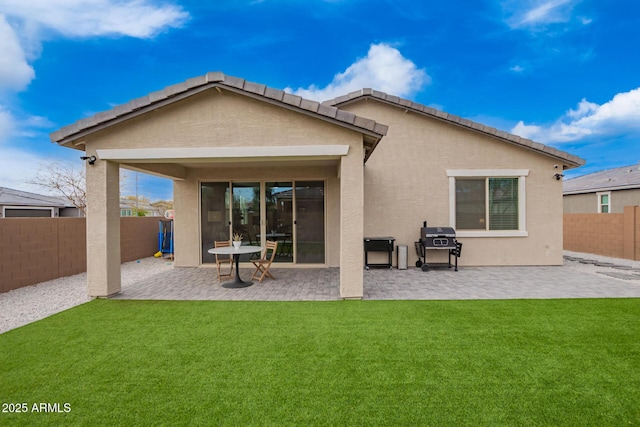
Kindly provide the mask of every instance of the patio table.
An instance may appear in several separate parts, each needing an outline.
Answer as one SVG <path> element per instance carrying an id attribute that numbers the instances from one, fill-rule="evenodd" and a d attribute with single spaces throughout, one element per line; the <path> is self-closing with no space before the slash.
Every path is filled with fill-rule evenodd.
<path id="1" fill-rule="evenodd" d="M 232 255 L 235 262 L 235 280 L 226 282 L 222 284 L 222 287 L 229 288 L 241 288 L 250 286 L 254 283 L 251 281 L 244 281 L 240 278 L 239 271 L 239 261 L 240 255 L 260 252 L 264 249 L 260 246 L 255 246 L 245 245 L 237 248 L 233 246 L 228 246 L 208 249 L 208 253 L 215 254 L 219 254 Z"/>

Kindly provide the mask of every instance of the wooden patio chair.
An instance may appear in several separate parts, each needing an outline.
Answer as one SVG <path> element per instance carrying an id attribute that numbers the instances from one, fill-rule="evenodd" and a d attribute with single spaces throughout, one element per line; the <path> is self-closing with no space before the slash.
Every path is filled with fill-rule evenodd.
<path id="1" fill-rule="evenodd" d="M 252 276 L 251 280 L 257 280 L 261 283 L 265 276 L 269 276 L 272 280 L 276 278 L 271 274 L 269 270 L 272 263 L 276 255 L 278 243 L 277 241 L 266 241 L 266 247 L 261 258 L 257 260 L 252 260 L 252 262 L 256 267 L 256 269 Z M 269 255 L 269 250 L 271 252 Z"/>
<path id="2" fill-rule="evenodd" d="M 233 277 L 234 265 L 234 261 L 231 255 L 223 255 L 215 254 L 215 258 L 218 277 L 219 282 L 223 279 L 230 279 Z M 218 248 L 221 247 L 227 247 L 231 245 L 231 242 L 227 240 L 227 241 L 214 241 L 214 247 Z M 221 266 L 225 264 L 229 264 L 229 270 L 228 274 L 222 272 Z"/>

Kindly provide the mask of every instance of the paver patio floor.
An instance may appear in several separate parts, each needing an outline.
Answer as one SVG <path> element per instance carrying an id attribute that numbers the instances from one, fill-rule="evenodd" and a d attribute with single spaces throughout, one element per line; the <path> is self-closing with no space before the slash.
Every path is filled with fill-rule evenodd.
<path id="1" fill-rule="evenodd" d="M 428 272 L 412 267 L 406 270 L 373 269 L 364 271 L 364 299 L 371 300 L 517 299 L 556 298 L 603 298 L 640 297 L 640 272 L 616 270 L 617 278 L 603 274 L 612 269 L 606 269 L 601 273 L 585 272 L 566 266 L 551 267 L 463 267 L 457 272 L 447 269 L 435 268 Z M 233 289 L 223 288 L 217 279 L 215 270 L 211 268 L 174 268 L 169 272 L 158 275 L 124 288 L 122 292 L 112 298 L 119 299 L 215 300 L 304 301 L 330 301 L 339 300 L 339 268 L 316 268 L 312 269 L 271 268 L 276 280 L 266 279 L 261 283 L 257 282 L 247 288 Z M 248 280 L 253 270 L 240 268 L 241 278 Z"/>

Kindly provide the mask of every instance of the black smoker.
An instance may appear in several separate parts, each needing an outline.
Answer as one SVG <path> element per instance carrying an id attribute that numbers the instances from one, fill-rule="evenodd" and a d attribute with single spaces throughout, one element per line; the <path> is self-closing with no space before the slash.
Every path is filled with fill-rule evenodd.
<path id="1" fill-rule="evenodd" d="M 418 259 L 416 263 L 416 267 L 421 267 L 423 271 L 429 271 L 429 266 L 426 259 L 426 250 L 449 250 L 448 268 L 455 267 L 455 271 L 458 271 L 458 259 L 461 254 L 462 244 L 456 240 L 456 234 L 454 229 L 450 227 L 427 227 L 427 222 L 424 220 L 420 233 L 420 240 L 415 243 Z M 452 255 L 455 260 L 455 264 L 450 263 Z"/>

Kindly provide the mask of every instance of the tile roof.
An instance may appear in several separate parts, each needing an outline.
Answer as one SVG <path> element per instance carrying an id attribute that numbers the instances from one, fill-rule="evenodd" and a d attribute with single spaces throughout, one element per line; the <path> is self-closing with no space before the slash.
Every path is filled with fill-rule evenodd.
<path id="1" fill-rule="evenodd" d="M 23 191 L 4 187 L 0 187 L 0 205 L 25 206 L 39 206 L 62 207 L 75 207 L 70 202 L 64 199 L 56 197 L 42 195 Z"/>
<path id="2" fill-rule="evenodd" d="M 339 107 L 363 99 L 372 99 L 382 102 L 440 120 L 478 132 L 492 136 L 518 146 L 532 150 L 563 161 L 570 167 L 578 167 L 584 165 L 585 160 L 581 158 L 534 141 L 487 126 L 452 114 L 405 99 L 368 88 L 366 88 L 334 99 L 323 102 L 322 104 Z"/>
<path id="3" fill-rule="evenodd" d="M 369 150 L 372 151 L 380 138 L 386 134 L 388 127 L 369 119 L 357 116 L 349 112 L 341 110 L 336 107 L 305 99 L 281 90 L 271 88 L 236 77 L 228 76 L 220 72 L 210 72 L 205 75 L 193 78 L 133 100 L 107 111 L 101 112 L 64 127 L 50 134 L 51 141 L 63 145 L 67 144 L 104 127 L 115 124 L 139 114 L 149 111 L 211 88 L 219 88 L 235 92 L 320 118 L 344 126 L 357 130 L 365 134 Z"/>
<path id="4" fill-rule="evenodd" d="M 563 192 L 565 195 L 586 193 L 605 191 L 631 189 L 640 189 L 640 164 L 626 166 L 600 171 L 565 180 L 563 183 Z"/>

